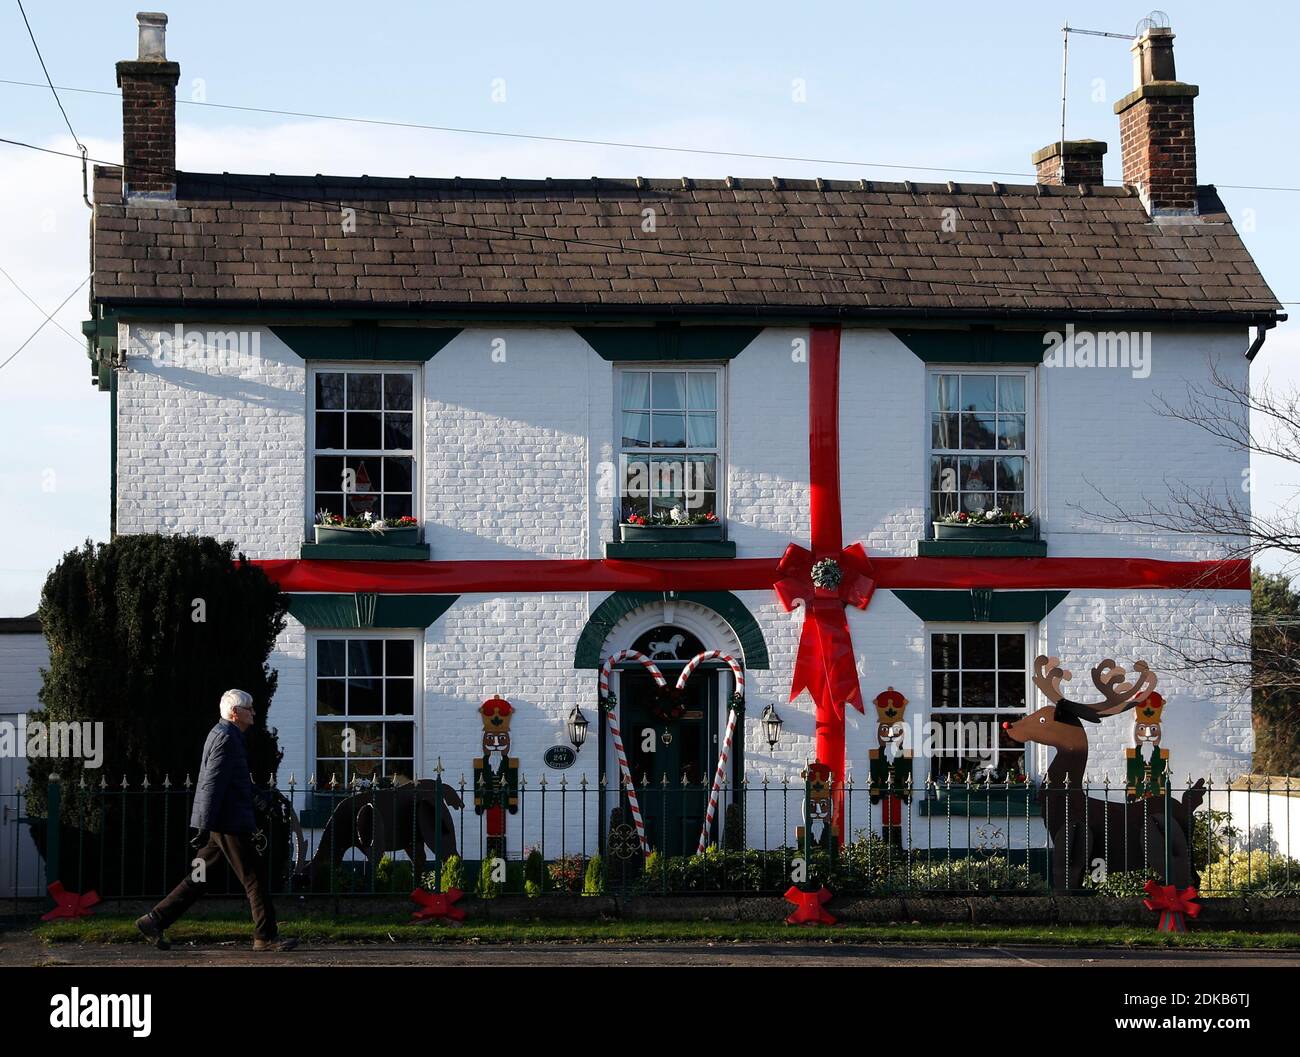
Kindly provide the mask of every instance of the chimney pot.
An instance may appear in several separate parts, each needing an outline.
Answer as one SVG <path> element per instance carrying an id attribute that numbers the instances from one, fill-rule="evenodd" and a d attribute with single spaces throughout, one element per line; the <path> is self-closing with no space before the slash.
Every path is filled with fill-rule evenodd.
<path id="1" fill-rule="evenodd" d="M 138 61 L 166 61 L 165 39 L 168 16 L 160 12 L 138 12 L 137 16 L 138 30 Z"/>
<path id="2" fill-rule="evenodd" d="M 1140 88 L 1155 81 L 1176 81 L 1173 46 L 1174 34 L 1171 28 L 1150 28 L 1135 40 L 1131 48 L 1134 59 L 1134 89 Z"/>

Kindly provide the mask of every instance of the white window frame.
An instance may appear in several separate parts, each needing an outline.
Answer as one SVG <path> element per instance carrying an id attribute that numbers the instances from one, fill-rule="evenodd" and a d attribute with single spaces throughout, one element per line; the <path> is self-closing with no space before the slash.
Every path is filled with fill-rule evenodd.
<path id="1" fill-rule="evenodd" d="M 1032 623 L 946 622 L 924 624 L 925 646 L 925 690 L 928 721 L 938 722 L 947 717 L 969 714 L 1024 717 L 1037 709 L 1037 691 L 1032 681 L 1032 662 L 1038 651 L 1039 631 L 1038 625 Z M 932 637 L 938 634 L 993 634 L 1023 634 L 1025 641 L 1025 706 L 1023 710 L 1000 709 L 996 706 L 976 708 L 940 709 L 935 704 L 933 694 L 934 663 Z M 1032 782 L 1038 779 L 1040 771 L 1038 755 L 1033 744 L 1025 744 L 1024 749 L 1024 767 L 1027 780 Z M 932 779 L 932 762 L 926 759 L 924 781 L 928 784 Z"/>
<path id="2" fill-rule="evenodd" d="M 306 393 L 307 436 L 305 470 L 306 493 L 304 497 L 305 519 L 309 539 L 316 513 L 315 500 L 316 491 L 315 464 L 317 455 L 328 457 L 342 457 L 346 455 L 383 458 L 384 451 L 353 449 L 316 449 L 316 413 L 315 400 L 316 376 L 320 373 L 352 373 L 407 374 L 412 377 L 412 514 L 424 529 L 424 490 L 422 484 L 423 440 L 423 367 L 423 363 L 366 361 L 310 362 L 307 374 Z"/>
<path id="3" fill-rule="evenodd" d="M 1037 371 L 1035 365 L 1013 364 L 949 364 L 927 364 L 924 397 L 924 443 L 925 457 L 923 471 L 924 502 L 927 526 L 939 516 L 933 507 L 933 490 L 931 486 L 931 469 L 933 456 L 972 457 L 995 457 L 1001 453 L 1001 449 L 963 449 L 953 450 L 935 449 L 933 445 L 931 394 L 935 376 L 948 374 L 967 375 L 1022 375 L 1025 379 L 1025 446 L 1024 513 L 1037 513 L 1038 455 L 1036 409 L 1039 400 Z"/>
<path id="4" fill-rule="evenodd" d="M 423 774 L 424 649 L 425 634 L 419 630 L 364 628 L 348 628 L 312 630 L 307 637 L 307 729 L 306 734 L 308 773 L 315 776 L 317 790 L 328 789 L 329 777 L 318 769 L 317 728 L 321 718 L 317 710 L 317 643 L 323 640 L 374 639 L 392 639 L 412 641 L 414 645 L 413 658 L 413 711 L 410 719 L 414 726 L 412 767 L 415 780 Z M 353 717 L 348 716 L 343 718 L 366 722 L 406 721 L 402 716 Z M 338 722 L 340 717 L 325 717 L 325 722 Z"/>
<path id="5" fill-rule="evenodd" d="M 635 452 L 642 453 L 649 459 L 678 453 L 685 459 L 693 453 L 715 455 L 717 459 L 715 513 L 725 532 L 727 504 L 727 486 L 729 478 L 727 459 L 727 442 L 729 433 L 726 364 L 708 361 L 652 361 L 648 362 L 624 362 L 617 365 L 613 373 L 614 450 L 617 461 L 615 467 L 616 489 L 613 514 L 615 525 L 621 521 L 623 493 L 622 458 Z M 717 447 L 712 450 L 685 448 L 662 448 L 624 449 L 622 442 L 623 434 L 622 409 L 623 375 L 629 373 L 674 372 L 712 372 L 716 378 Z"/>

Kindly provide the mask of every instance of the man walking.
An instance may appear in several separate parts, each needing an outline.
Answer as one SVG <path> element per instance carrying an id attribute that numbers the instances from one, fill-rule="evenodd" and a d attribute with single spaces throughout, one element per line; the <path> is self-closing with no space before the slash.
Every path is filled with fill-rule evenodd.
<path id="1" fill-rule="evenodd" d="M 295 939 L 279 939 L 275 914 L 269 893 L 267 862 L 257 853 L 252 837 L 255 830 L 254 797 L 244 738 L 255 717 L 251 694 L 234 688 L 224 693 L 219 704 L 220 719 L 206 739 L 191 817 L 191 828 L 198 833 L 191 842 L 197 857 L 190 874 L 150 912 L 135 921 L 139 930 L 161 950 L 169 947 L 164 930 L 181 917 L 206 890 L 206 874 L 223 855 L 245 888 L 255 927 L 254 951 L 286 951 L 298 946 Z"/>

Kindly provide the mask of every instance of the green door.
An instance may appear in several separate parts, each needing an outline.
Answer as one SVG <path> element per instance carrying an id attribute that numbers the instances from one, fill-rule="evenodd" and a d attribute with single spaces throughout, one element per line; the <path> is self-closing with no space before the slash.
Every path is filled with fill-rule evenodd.
<path id="1" fill-rule="evenodd" d="M 694 854 L 704 820 L 714 759 L 710 749 L 716 739 L 716 678 L 702 671 L 693 676 L 684 691 L 661 690 L 645 671 L 621 671 L 621 729 L 650 847 L 669 855 Z M 664 665 L 664 674 L 672 685 L 681 666 Z"/>

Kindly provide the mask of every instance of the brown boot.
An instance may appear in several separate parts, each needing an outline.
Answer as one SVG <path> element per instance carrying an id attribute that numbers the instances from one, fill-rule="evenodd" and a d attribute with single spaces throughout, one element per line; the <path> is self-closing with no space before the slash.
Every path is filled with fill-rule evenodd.
<path id="1" fill-rule="evenodd" d="M 155 916 L 153 910 L 136 920 L 135 924 L 141 933 L 160 950 L 169 950 L 170 942 L 166 939 L 164 930 Z"/>
<path id="2" fill-rule="evenodd" d="M 267 940 L 256 938 L 252 949 L 257 952 L 287 952 L 296 948 L 300 942 L 295 938 L 278 938 Z"/>

